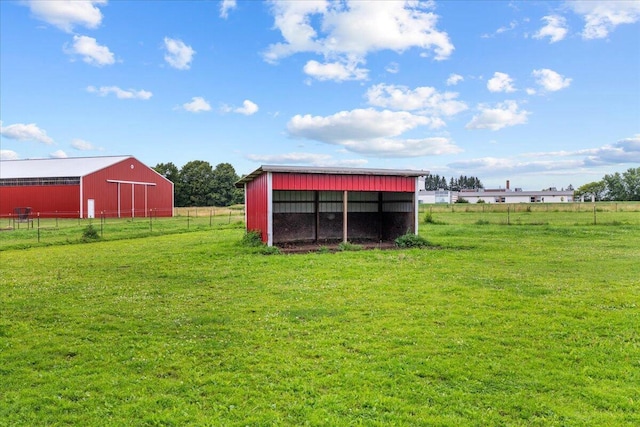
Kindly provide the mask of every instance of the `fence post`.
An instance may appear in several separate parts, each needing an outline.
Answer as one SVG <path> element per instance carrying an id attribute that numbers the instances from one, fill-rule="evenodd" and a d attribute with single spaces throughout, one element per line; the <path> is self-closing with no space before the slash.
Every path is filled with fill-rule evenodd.
<path id="1" fill-rule="evenodd" d="M 150 232 L 152 232 L 152 223 L 153 213 L 153 209 L 150 209 L 149 214 L 149 218 Z"/>
<path id="2" fill-rule="evenodd" d="M 191 211 L 187 210 L 187 230 L 189 230 L 190 220 L 190 212 Z"/>
<path id="3" fill-rule="evenodd" d="M 593 210 L 593 223 L 595 226 L 597 222 L 596 221 L 596 207 L 594 203 Z"/>
<path id="4" fill-rule="evenodd" d="M 209 224 L 210 228 L 212 226 L 212 222 L 213 210 L 210 210 L 209 220 L 210 218 Z"/>
<path id="5" fill-rule="evenodd" d="M 507 211 L 508 215 L 507 220 L 507 225 L 510 225 L 510 206 L 507 206 Z"/>
<path id="6" fill-rule="evenodd" d="M 39 244 L 40 242 L 40 214 L 38 211 L 37 216 L 37 240 Z"/>

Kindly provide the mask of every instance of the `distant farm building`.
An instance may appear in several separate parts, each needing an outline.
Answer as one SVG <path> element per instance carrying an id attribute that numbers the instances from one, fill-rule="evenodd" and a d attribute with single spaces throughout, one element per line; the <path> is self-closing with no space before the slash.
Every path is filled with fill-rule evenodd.
<path id="1" fill-rule="evenodd" d="M 570 203 L 574 201 L 573 196 L 574 192 L 571 190 L 558 190 L 554 188 L 538 191 L 527 191 L 517 187 L 514 191 L 511 187 L 508 180 L 505 189 L 486 189 L 451 191 L 446 190 L 428 191 L 424 190 L 424 182 L 421 183 L 421 189 L 419 193 L 419 203 L 432 204 L 446 203 L 444 204 L 456 203 L 459 199 L 463 199 L 470 203 Z"/>
<path id="2" fill-rule="evenodd" d="M 16 215 L 27 207 L 34 216 L 38 214 L 42 217 L 93 218 L 102 215 L 108 217 L 124 217 L 173 216 L 173 183 L 131 156 L 111 156 L 105 157 L 17 160 L 0 161 L 0 216 Z"/>
<path id="3" fill-rule="evenodd" d="M 247 231 L 259 231 L 263 242 L 269 245 L 303 242 L 354 241 L 389 241 L 407 233 L 418 233 L 418 177 L 428 175 L 428 171 L 274 166 L 264 165 L 237 182 L 236 186 L 245 189 L 245 211 Z"/>

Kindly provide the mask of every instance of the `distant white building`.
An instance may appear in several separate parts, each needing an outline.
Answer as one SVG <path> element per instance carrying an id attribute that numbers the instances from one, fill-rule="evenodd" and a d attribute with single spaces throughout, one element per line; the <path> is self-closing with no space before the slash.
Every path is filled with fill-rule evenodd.
<path id="1" fill-rule="evenodd" d="M 554 188 L 538 191 L 523 191 L 520 187 L 514 190 L 510 189 L 508 180 L 507 185 L 505 189 L 486 189 L 454 191 L 442 190 L 432 191 L 420 190 L 418 197 L 419 203 L 424 204 L 438 204 L 442 203 L 447 204 L 456 203 L 459 199 L 463 199 L 471 203 L 513 203 L 570 203 L 574 201 L 573 190 L 558 190 Z"/>

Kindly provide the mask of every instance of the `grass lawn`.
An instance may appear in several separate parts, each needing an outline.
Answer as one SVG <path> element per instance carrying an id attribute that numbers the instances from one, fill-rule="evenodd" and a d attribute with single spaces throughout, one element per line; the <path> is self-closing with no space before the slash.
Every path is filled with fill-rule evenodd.
<path id="1" fill-rule="evenodd" d="M 153 234 L 143 238 L 20 248 L 5 244 L 0 256 L 0 426 L 74 425 L 91 426 L 152 425 L 173 426 L 318 425 L 389 425 L 640 426 L 640 230 L 637 211 L 607 225 L 576 221 L 560 226 L 547 219 L 505 226 L 482 213 L 433 212 L 437 224 L 421 224 L 421 234 L 438 247 L 431 249 L 266 255 L 240 245 L 243 228 L 205 227 L 178 234 Z"/>

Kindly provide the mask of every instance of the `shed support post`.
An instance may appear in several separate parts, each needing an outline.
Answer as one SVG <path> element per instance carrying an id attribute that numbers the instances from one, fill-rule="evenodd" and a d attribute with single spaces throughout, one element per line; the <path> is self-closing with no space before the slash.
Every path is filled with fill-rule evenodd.
<path id="1" fill-rule="evenodd" d="M 315 223 L 314 242 L 318 242 L 319 235 L 320 219 L 320 212 L 319 205 L 320 207 L 319 198 L 319 191 L 315 191 L 314 198 Z"/>
<path id="2" fill-rule="evenodd" d="M 348 191 L 344 189 L 343 200 L 343 242 L 347 243 L 348 239 Z"/>

